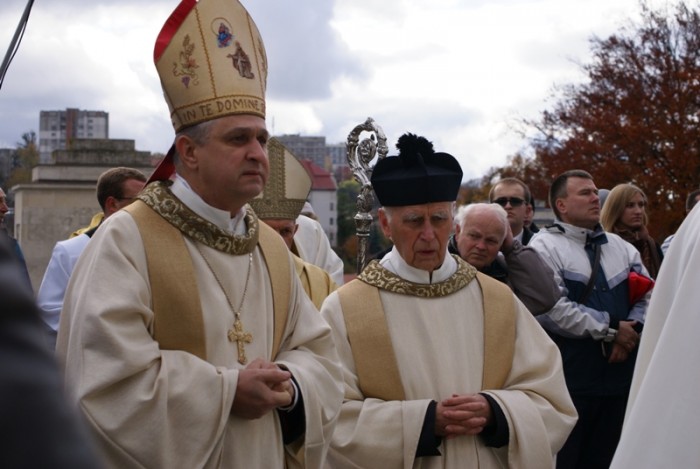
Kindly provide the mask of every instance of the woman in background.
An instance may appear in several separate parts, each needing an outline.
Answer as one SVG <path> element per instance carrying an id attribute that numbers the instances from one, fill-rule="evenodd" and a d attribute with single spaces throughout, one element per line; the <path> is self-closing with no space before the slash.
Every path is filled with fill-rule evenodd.
<path id="1" fill-rule="evenodd" d="M 648 218 L 646 213 L 647 197 L 640 188 L 632 184 L 619 184 L 611 190 L 601 211 L 601 223 L 605 231 L 615 233 L 634 246 L 640 253 L 643 262 L 651 277 L 656 279 L 663 257 L 660 247 L 650 236 L 647 230 Z"/>

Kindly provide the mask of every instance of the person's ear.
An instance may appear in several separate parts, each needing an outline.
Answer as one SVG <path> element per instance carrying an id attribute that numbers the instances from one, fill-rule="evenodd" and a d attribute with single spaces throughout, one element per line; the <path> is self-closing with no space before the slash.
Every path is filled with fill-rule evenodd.
<path id="1" fill-rule="evenodd" d="M 381 229 L 383 233 L 386 238 L 391 239 L 391 228 L 389 224 L 388 218 L 383 208 L 378 209 L 378 215 Z"/>
<path id="2" fill-rule="evenodd" d="M 196 169 L 198 165 L 197 145 L 192 138 L 186 135 L 179 135 L 175 142 L 175 147 L 181 164 L 189 170 Z"/>
<path id="3" fill-rule="evenodd" d="M 104 211 L 105 217 L 107 217 L 118 211 L 120 209 L 119 204 L 118 205 L 119 200 L 113 196 L 108 196 L 106 200 L 105 201 L 105 206 Z"/>
<path id="4" fill-rule="evenodd" d="M 560 215 L 563 214 L 567 214 L 567 209 L 566 211 L 567 206 L 564 200 L 564 199 L 559 198 L 555 200 L 555 205 Z"/>

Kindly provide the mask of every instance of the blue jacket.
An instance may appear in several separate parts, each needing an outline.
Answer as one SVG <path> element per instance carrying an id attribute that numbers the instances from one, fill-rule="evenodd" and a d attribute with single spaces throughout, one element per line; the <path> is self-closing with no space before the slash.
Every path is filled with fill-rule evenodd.
<path id="1" fill-rule="evenodd" d="M 636 320 L 643 325 L 650 292 L 634 304 L 629 303 L 628 277 L 631 270 L 649 277 L 637 250 L 617 235 L 603 232 L 600 226 L 593 231 L 559 222 L 535 234 L 529 246 L 534 248 L 552 269 L 561 292 L 561 298 L 549 312 L 537 317 L 542 326 L 548 331 L 559 347 L 562 354 L 567 385 L 572 395 L 589 396 L 625 395 L 629 392 L 636 356 L 636 349 L 625 362 L 610 364 L 603 352 L 603 340 L 609 327 L 617 329 L 620 320 Z M 594 288 L 583 304 L 578 302 L 587 285 L 592 271 L 591 262 L 584 247 L 588 237 L 601 243 L 600 269 L 597 275 Z"/>

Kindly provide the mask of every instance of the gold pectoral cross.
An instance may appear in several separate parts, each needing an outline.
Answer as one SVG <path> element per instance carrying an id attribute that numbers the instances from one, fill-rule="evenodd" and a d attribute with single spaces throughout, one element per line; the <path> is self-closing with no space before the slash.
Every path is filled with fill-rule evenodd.
<path id="1" fill-rule="evenodd" d="M 245 353 L 245 344 L 251 343 L 253 338 L 252 334 L 243 331 L 242 322 L 237 318 L 234 323 L 233 328 L 228 331 L 228 337 L 230 341 L 237 343 L 238 357 L 238 362 L 242 364 L 246 364 L 247 360 Z"/>

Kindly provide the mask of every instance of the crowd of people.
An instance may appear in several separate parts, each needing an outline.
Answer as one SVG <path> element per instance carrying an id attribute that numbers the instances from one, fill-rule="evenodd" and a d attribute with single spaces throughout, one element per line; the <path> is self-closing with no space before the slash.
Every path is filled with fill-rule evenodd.
<path id="1" fill-rule="evenodd" d="M 102 212 L 77 237 L 57 242 L 36 299 L 23 277 L 21 251 L 11 237 L 0 238 L 0 275 L 4 308 L 0 360 L 0 394 L 3 398 L 2 441 L 7 467 L 206 468 L 220 467 L 311 468 L 566 468 L 693 467 L 700 459 L 692 441 L 700 432 L 694 404 L 700 384 L 697 376 L 674 366 L 679 357 L 693 358 L 694 269 L 698 263 L 698 191 L 689 194 L 689 216 L 666 251 L 647 234 L 646 193 L 629 183 L 611 189 L 603 206 L 593 176 L 576 168 L 556 176 L 548 192 L 554 221 L 541 229 L 532 224 L 533 198 L 525 182 L 509 177 L 492 186 L 487 202 L 455 207 L 463 173 L 457 159 L 418 134 L 406 133 L 398 139 L 396 154 L 378 161 L 370 176 L 379 205 L 378 224 L 393 246 L 344 285 L 341 263 L 317 222 L 303 215 L 311 183 L 302 165 L 280 142 L 269 137 L 265 121 L 267 58 L 260 33 L 245 8 L 235 0 L 183 0 L 165 24 L 156 42 L 155 60 L 176 135 L 171 149 L 150 178 L 131 168 L 112 168 L 98 179 L 96 193 Z M 4 192 L 0 191 L 0 219 L 7 210 Z"/>

